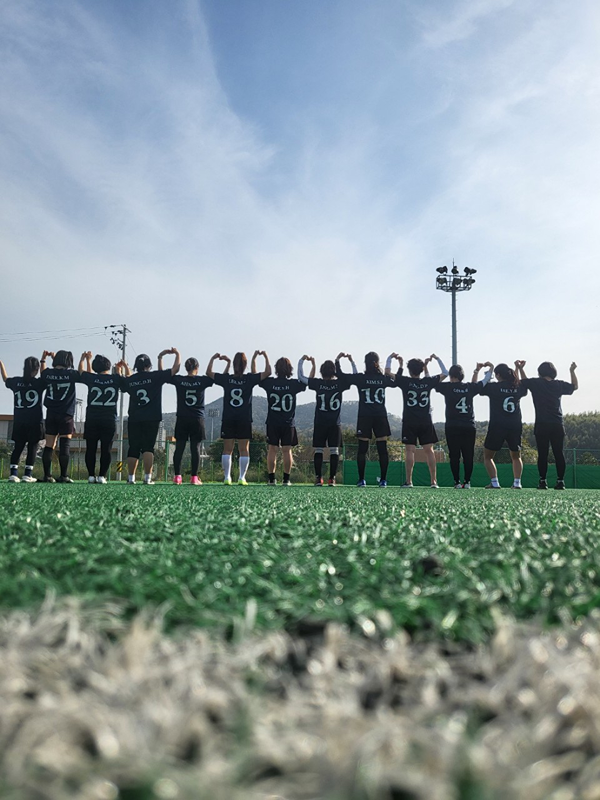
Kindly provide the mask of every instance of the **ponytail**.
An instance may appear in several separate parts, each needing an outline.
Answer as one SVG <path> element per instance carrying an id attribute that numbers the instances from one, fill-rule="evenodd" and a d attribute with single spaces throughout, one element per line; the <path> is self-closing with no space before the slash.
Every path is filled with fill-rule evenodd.
<path id="1" fill-rule="evenodd" d="M 40 364 L 39 360 L 35 357 L 31 356 L 26 358 L 24 362 L 23 372 L 23 376 L 24 380 L 28 382 L 35 378 L 38 373 L 40 368 Z"/>
<path id="2" fill-rule="evenodd" d="M 504 382 L 508 382 L 512 388 L 516 388 L 519 383 L 518 377 L 514 370 L 504 363 L 496 365 L 494 372 L 495 375 L 498 380 Z"/>

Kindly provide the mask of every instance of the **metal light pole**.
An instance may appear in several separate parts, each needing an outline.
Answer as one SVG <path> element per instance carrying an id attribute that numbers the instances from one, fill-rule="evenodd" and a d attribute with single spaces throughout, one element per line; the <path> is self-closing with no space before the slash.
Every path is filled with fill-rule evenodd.
<path id="1" fill-rule="evenodd" d="M 219 418 L 220 414 L 219 409 L 213 409 L 208 409 L 208 415 L 211 419 L 211 443 L 214 442 L 214 419 Z"/>
<path id="2" fill-rule="evenodd" d="M 436 279 L 436 289 L 443 291 L 447 293 L 451 293 L 452 299 L 452 364 L 458 364 L 457 343 L 457 313 L 456 296 L 458 292 L 470 291 L 476 280 L 472 277 L 478 270 L 466 268 L 462 274 L 453 261 L 451 270 L 449 271 L 447 266 L 438 267 L 435 271 L 439 274 Z"/>
<path id="3" fill-rule="evenodd" d="M 127 327 L 125 323 L 121 325 L 114 325 L 106 326 L 105 328 L 111 329 L 111 343 L 121 350 L 121 356 L 124 361 L 126 357 L 126 335 L 131 332 Z M 120 397 L 119 418 L 119 435 L 118 460 L 123 463 L 124 417 L 124 396 L 121 391 Z M 122 476 L 122 470 L 116 473 L 117 480 L 121 481 Z"/>

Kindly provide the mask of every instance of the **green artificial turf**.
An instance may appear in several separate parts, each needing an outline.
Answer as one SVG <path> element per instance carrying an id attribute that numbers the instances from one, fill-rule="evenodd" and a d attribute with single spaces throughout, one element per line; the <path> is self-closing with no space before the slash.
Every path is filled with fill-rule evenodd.
<path id="1" fill-rule="evenodd" d="M 95 600 L 122 598 L 131 612 L 168 603 L 167 625 L 225 626 L 244 616 L 249 599 L 257 602 L 257 625 L 276 628 L 306 617 L 337 619 L 372 629 L 371 620 L 382 622 L 378 610 L 388 610 L 395 624 L 422 638 L 442 636 L 480 642 L 493 628 L 491 609 L 496 605 L 522 619 L 538 617 L 547 622 L 579 616 L 600 605 L 597 547 L 600 541 L 600 492 L 411 490 L 343 487 L 338 488 L 139 485 L 0 485 L 0 608 L 36 607 L 49 590 Z M 432 555 L 441 560 L 442 571 L 423 558 Z"/>

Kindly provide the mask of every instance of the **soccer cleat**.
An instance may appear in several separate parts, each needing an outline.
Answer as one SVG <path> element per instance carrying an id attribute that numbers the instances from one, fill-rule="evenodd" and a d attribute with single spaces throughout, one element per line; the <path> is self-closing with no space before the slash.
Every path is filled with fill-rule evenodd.
<path id="1" fill-rule="evenodd" d="M 144 478 L 144 482 L 143 480 L 144 485 L 155 485 L 155 483 L 152 478 Z"/>
<path id="2" fill-rule="evenodd" d="M 407 489 L 414 488 L 414 486 L 412 482 L 406 482 L 399 488 Z"/>
<path id="3" fill-rule="evenodd" d="M 463 489 L 471 489 L 471 485 L 470 482 L 464 482 L 462 486 Z"/>
<path id="4" fill-rule="evenodd" d="M 547 490 L 548 488 L 547 480 L 545 479 L 540 479 L 537 488 L 539 490 Z"/>
<path id="5" fill-rule="evenodd" d="M 291 486 L 292 484 L 291 480 L 289 479 L 282 481 L 282 486 Z"/>
<path id="6" fill-rule="evenodd" d="M 456 489 L 463 489 L 463 485 L 459 483 L 458 483 L 453 487 Z"/>
<path id="7" fill-rule="evenodd" d="M 191 477 L 190 482 L 193 485 L 202 485 L 202 481 L 200 480 L 198 476 L 195 475 Z"/>
<path id="8" fill-rule="evenodd" d="M 328 481 L 328 486 L 336 486 L 336 478 L 334 477 L 330 477 Z"/>
<path id="9" fill-rule="evenodd" d="M 565 484 L 564 480 L 557 480 L 557 482 L 555 486 L 554 487 L 555 490 L 565 490 Z"/>
<path id="10" fill-rule="evenodd" d="M 51 476 L 44 476 L 44 477 L 40 479 L 40 482 L 50 483 L 54 483 L 56 482 L 54 478 Z"/>
<path id="11" fill-rule="evenodd" d="M 238 483 L 238 485 L 245 486 L 249 485 L 245 478 L 239 478 Z"/>
<path id="12" fill-rule="evenodd" d="M 521 490 L 522 488 L 523 487 L 519 484 L 514 484 L 509 488 L 512 489 L 517 490 Z"/>
<path id="13" fill-rule="evenodd" d="M 433 489 L 438 489 L 440 488 L 436 481 L 435 482 L 431 484 L 430 488 Z"/>
<path id="14" fill-rule="evenodd" d="M 267 481 L 267 485 L 270 486 L 276 486 L 277 484 L 277 480 L 275 479 L 271 479 Z"/>
<path id="15" fill-rule="evenodd" d="M 367 486 L 366 480 L 363 479 L 358 481 L 357 486 L 359 488 L 363 488 Z"/>
<path id="16" fill-rule="evenodd" d="M 389 485 L 388 484 L 386 479 L 380 479 L 378 484 L 379 488 L 385 488 Z"/>
<path id="17" fill-rule="evenodd" d="M 98 476 L 96 479 L 96 483 L 99 484 L 107 484 L 107 480 L 105 476 Z"/>
<path id="18" fill-rule="evenodd" d="M 22 479 L 22 482 L 30 483 L 34 483 L 38 481 L 31 475 L 24 475 Z"/>
<path id="19" fill-rule="evenodd" d="M 182 483 L 182 476 L 180 475 L 175 475 L 173 479 L 173 483 L 177 485 L 181 485 Z"/>
<path id="20" fill-rule="evenodd" d="M 9 482 L 18 483 L 21 481 L 17 475 L 10 475 L 8 479 Z"/>
<path id="21" fill-rule="evenodd" d="M 230 478 L 226 478 L 223 480 L 223 484 L 226 485 L 232 485 L 232 479 Z"/>
<path id="22" fill-rule="evenodd" d="M 57 483 L 63 483 L 70 484 L 75 482 L 69 477 L 60 475 L 56 480 Z"/>
<path id="23" fill-rule="evenodd" d="M 495 486 L 491 483 L 487 485 L 486 484 L 485 489 L 499 489 L 502 488 L 498 485 L 499 486 Z"/>
<path id="24" fill-rule="evenodd" d="M 93 484 L 91 483 L 96 483 L 97 481 L 95 476 L 89 476 L 88 481 L 88 483 Z"/>
<path id="25" fill-rule="evenodd" d="M 314 485 L 317 486 L 321 487 L 324 485 L 324 481 L 322 477 L 316 477 Z"/>

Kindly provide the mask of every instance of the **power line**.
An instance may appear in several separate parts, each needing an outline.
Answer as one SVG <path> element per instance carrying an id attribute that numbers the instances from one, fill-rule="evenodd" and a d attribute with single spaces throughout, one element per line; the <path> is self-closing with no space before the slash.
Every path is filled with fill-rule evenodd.
<path id="1" fill-rule="evenodd" d="M 104 326 L 89 326 L 82 328 L 54 329 L 34 331 L 18 332 L 0 332 L 0 337 L 15 336 L 27 336 L 35 334 L 69 333 L 74 333 L 80 331 L 87 331 L 103 329 Z"/>
<path id="2" fill-rule="evenodd" d="M 47 336 L 38 336 L 36 337 L 23 337 L 16 339 L 4 339 L 0 338 L 0 343 L 14 343 L 32 341 L 47 341 L 49 337 Z M 60 340 L 64 340 L 99 337 L 104 335 L 103 331 L 102 333 L 92 333 L 68 335 L 62 335 Z"/>

